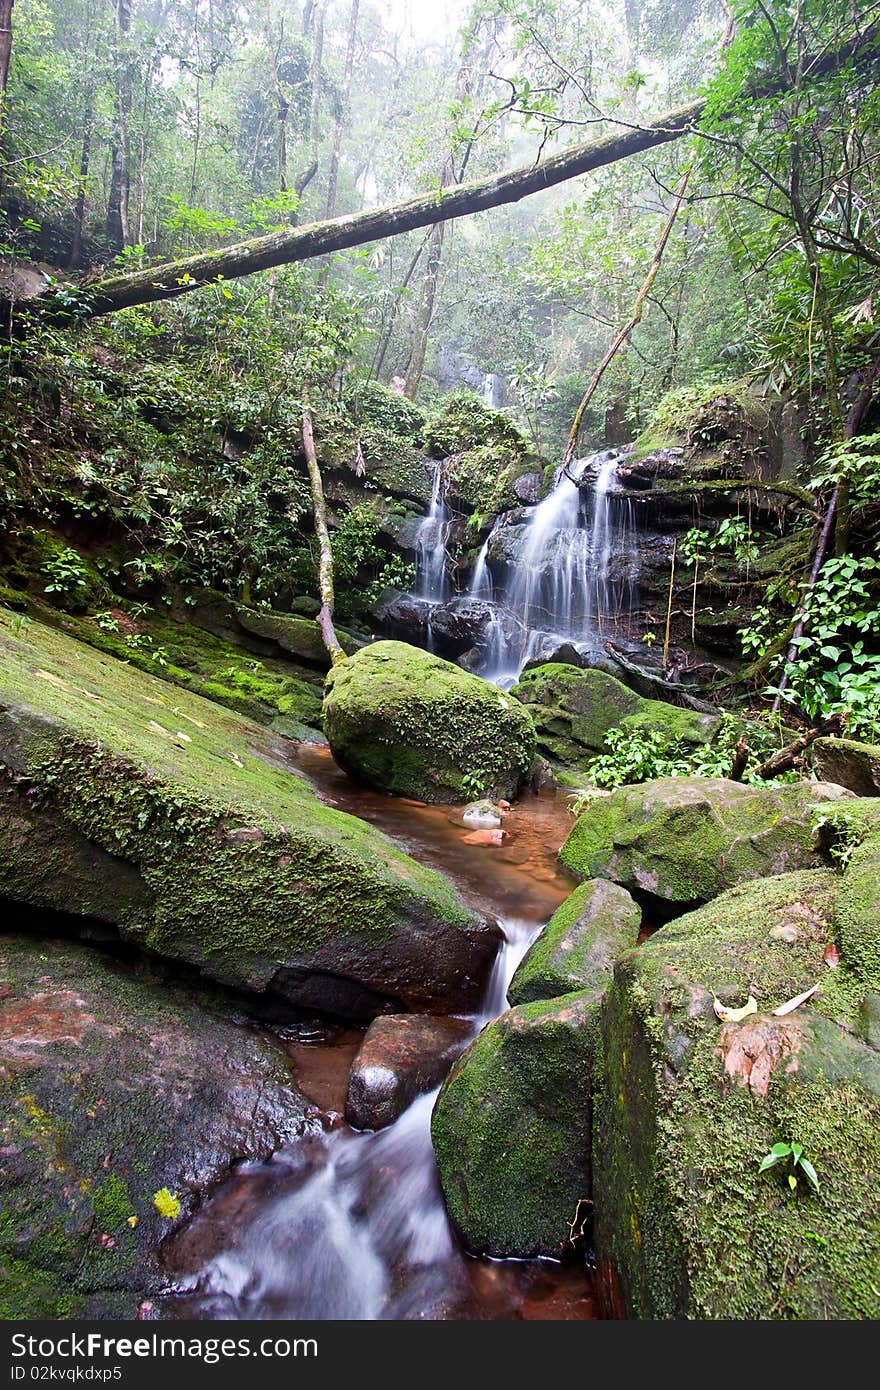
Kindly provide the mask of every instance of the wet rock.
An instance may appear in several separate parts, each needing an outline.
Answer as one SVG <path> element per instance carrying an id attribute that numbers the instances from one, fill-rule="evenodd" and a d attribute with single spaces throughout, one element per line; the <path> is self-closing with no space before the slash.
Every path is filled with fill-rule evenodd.
<path id="1" fill-rule="evenodd" d="M 515 479 L 511 486 L 511 490 L 516 499 L 523 504 L 534 504 L 538 502 L 544 476 L 539 472 L 529 472 Z"/>
<path id="2" fill-rule="evenodd" d="M 813 807 L 853 797 L 846 789 L 826 783 L 798 783 L 769 788 L 745 786 L 722 778 L 679 777 L 660 779 L 635 786 L 625 786 L 592 803 L 578 819 L 559 852 L 563 863 L 582 878 L 607 877 L 633 891 L 681 904 L 704 902 L 737 883 L 828 863 L 813 816 Z"/>
<path id="3" fill-rule="evenodd" d="M 140 1299 L 157 1284 L 157 1245 L 176 1224 L 158 1213 L 153 1195 L 165 1187 L 181 1201 L 181 1222 L 236 1161 L 261 1159 L 308 1130 L 306 1104 L 294 1086 L 283 1050 L 271 1038 L 226 1020 L 189 994 L 75 944 L 14 936 L 0 938 L 0 1198 L 0 1316 L 7 1318 L 135 1317 Z"/>
<path id="4" fill-rule="evenodd" d="M 880 793 L 880 746 L 860 742 L 849 739 L 822 738 L 816 740 L 812 746 L 812 760 L 818 776 L 827 781 L 834 782 L 849 789 L 859 796 L 874 797 Z"/>
<path id="5" fill-rule="evenodd" d="M 236 611 L 237 620 L 243 630 L 252 635 L 276 643 L 282 651 L 312 665 L 322 668 L 330 667 L 330 660 L 315 620 L 297 615 L 255 610 L 239 606 Z M 337 626 L 337 635 L 343 648 L 349 655 L 358 649 L 360 642 Z"/>
<path id="6" fill-rule="evenodd" d="M 429 619 L 436 605 L 429 602 L 395 590 L 388 590 L 371 611 L 380 629 L 388 633 L 396 640 L 415 643 L 423 639 L 427 629 Z"/>
<path id="7" fill-rule="evenodd" d="M 503 819 L 500 806 L 490 801 L 484 800 L 472 803 L 466 807 L 462 815 L 462 819 L 465 824 L 477 827 L 497 827 L 501 825 Z"/>
<path id="8" fill-rule="evenodd" d="M 7 771 L 0 800 L 0 893 L 18 904 L 61 910 L 84 921 L 111 924 L 126 939 L 160 955 L 194 964 L 205 976 L 245 991 L 280 995 L 292 1002 L 359 1019 L 402 1007 L 424 1012 L 476 1007 L 497 951 L 497 929 L 475 917 L 442 876 L 414 862 L 373 827 L 321 804 L 303 778 L 291 773 L 284 743 L 261 726 L 32 622 L 18 638 L 0 628 L 0 763 Z"/>
<path id="9" fill-rule="evenodd" d="M 529 1258 L 537 1255 L 560 1256 L 579 1202 L 590 1195 L 593 1066 L 601 991 L 590 990 L 513 1008 L 487 1026 L 453 1067 L 439 1095 L 432 1119 L 432 1138 L 447 1207 L 467 1249 L 478 1254 Z"/>
<path id="10" fill-rule="evenodd" d="M 641 922 L 641 910 L 626 890 L 606 880 L 598 879 L 579 886 L 557 910 L 514 974 L 508 993 L 510 1004 L 516 1005 L 539 999 L 549 999 L 578 990 L 605 985 L 609 982 L 614 963 L 627 950 L 636 945 Z"/>
<path id="11" fill-rule="evenodd" d="M 880 1155 L 880 1055 L 853 1034 L 854 1004 L 865 987 L 844 952 L 839 968 L 829 972 L 822 956 L 834 939 L 833 904 L 838 879 L 826 871 L 792 873 L 740 886 L 663 928 L 618 963 L 601 1011 L 603 1073 L 596 1097 L 594 1140 L 595 1241 L 600 1266 L 615 1271 L 628 1316 L 645 1319 L 843 1319 L 873 1317 L 876 1312 L 875 1274 L 880 1260 L 880 1223 L 876 1218 L 876 1173 Z M 760 1173 L 760 1160 L 778 1140 L 797 1142 L 818 1173 L 820 1193 L 812 1194 L 802 1172 L 792 1192 L 784 1166 Z M 754 994 L 760 1011 L 739 1023 L 720 1023 L 713 1011 L 713 992 L 732 1007 Z M 821 992 L 786 1017 L 774 1017 L 772 1010 L 821 979 Z M 786 923 L 797 923 L 798 940 L 789 943 L 771 930 Z"/>
<path id="12" fill-rule="evenodd" d="M 327 679 L 324 712 L 326 733 L 336 761 L 352 775 L 382 790 L 428 802 L 469 803 L 476 789 L 493 798 L 513 796 L 528 775 L 534 751 L 534 734 L 530 717 L 518 701 L 446 661 L 402 643 L 380 641 L 333 669 Z"/>
<path id="13" fill-rule="evenodd" d="M 386 1015 L 370 1025 L 350 1070 L 344 1116 L 350 1125 L 359 1130 L 377 1130 L 393 1123 L 419 1094 L 430 1091 L 440 1084 L 456 1057 L 464 1050 L 473 1032 L 472 1024 L 462 1019 L 408 1015 Z"/>
<path id="14" fill-rule="evenodd" d="M 617 727 L 640 732 L 659 730 L 671 740 L 697 746 L 710 742 L 721 722 L 718 716 L 696 712 L 639 696 L 605 671 L 552 663 L 526 670 L 510 693 L 527 706 L 534 720 L 539 752 L 564 764 L 581 767 L 592 757 L 603 750 L 605 736 L 611 728 Z"/>

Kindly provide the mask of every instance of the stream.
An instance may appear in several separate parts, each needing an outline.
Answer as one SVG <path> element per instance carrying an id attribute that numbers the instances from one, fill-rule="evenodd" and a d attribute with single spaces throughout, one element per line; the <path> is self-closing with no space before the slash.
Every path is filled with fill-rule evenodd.
<path id="1" fill-rule="evenodd" d="M 374 1133 L 351 1130 L 342 1117 L 348 1071 L 363 1035 L 358 1030 L 316 1023 L 313 1029 L 292 1030 L 287 1043 L 299 1087 L 321 1116 L 322 1132 L 281 1149 L 267 1162 L 242 1165 L 163 1251 L 168 1285 L 157 1310 L 165 1318 L 349 1320 L 406 1319 L 590 1319 L 600 1316 L 591 1271 L 579 1257 L 571 1262 L 474 1259 L 463 1252 L 447 1219 L 431 1147 L 429 1122 L 437 1091 L 418 1098 L 392 1126 Z M 473 908 L 497 917 L 505 935 L 480 1014 L 473 1019 L 474 1033 L 506 1008 L 506 988 L 525 951 L 573 885 L 556 860 L 556 851 L 571 824 L 564 793 L 525 794 L 504 820 L 508 836 L 498 847 L 468 843 L 461 808 L 427 806 L 363 789 L 337 768 L 326 748 L 302 744 L 293 758 L 325 802 L 378 826 L 415 858 L 446 873 Z"/>

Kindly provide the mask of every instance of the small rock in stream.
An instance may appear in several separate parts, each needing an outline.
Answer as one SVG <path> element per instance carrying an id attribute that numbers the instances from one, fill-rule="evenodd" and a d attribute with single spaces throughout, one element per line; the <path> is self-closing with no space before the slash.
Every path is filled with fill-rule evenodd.
<path id="1" fill-rule="evenodd" d="M 368 1030 L 350 1071 L 345 1111 L 346 1120 L 352 1127 L 362 1130 L 382 1129 L 394 1122 L 416 1097 L 440 1084 L 453 1062 L 470 1041 L 473 1030 L 469 1021 L 454 1018 L 413 1015 L 388 1015 L 376 1019 Z"/>

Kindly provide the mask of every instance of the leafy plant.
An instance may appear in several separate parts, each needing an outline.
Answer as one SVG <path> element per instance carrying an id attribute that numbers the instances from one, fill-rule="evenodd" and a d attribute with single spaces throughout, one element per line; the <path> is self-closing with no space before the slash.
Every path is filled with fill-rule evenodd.
<path id="1" fill-rule="evenodd" d="M 82 587 L 86 587 L 88 570 L 85 563 L 77 551 L 70 547 L 66 547 L 42 565 L 42 572 L 48 576 L 51 582 L 45 586 L 44 592 L 67 595 Z"/>
<path id="2" fill-rule="evenodd" d="M 758 1170 L 759 1174 L 778 1167 L 782 1168 L 789 1187 L 793 1191 L 797 1191 L 799 1179 L 803 1178 L 813 1193 L 818 1194 L 820 1190 L 819 1180 L 813 1164 L 805 1157 L 802 1145 L 793 1141 L 775 1143 L 759 1162 Z"/>
<path id="3" fill-rule="evenodd" d="M 461 781 L 461 791 L 470 800 L 479 800 L 485 793 L 489 775 L 486 771 L 481 769 L 463 774 Z"/>

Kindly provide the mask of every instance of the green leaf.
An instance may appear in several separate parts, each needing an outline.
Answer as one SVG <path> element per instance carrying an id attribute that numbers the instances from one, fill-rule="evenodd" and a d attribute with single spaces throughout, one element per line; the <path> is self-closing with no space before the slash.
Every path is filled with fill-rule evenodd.
<path id="1" fill-rule="evenodd" d="M 819 1194 L 820 1186 L 816 1170 L 810 1161 L 802 1157 L 799 1160 L 799 1165 L 806 1176 L 809 1184 L 815 1193 Z"/>
<path id="2" fill-rule="evenodd" d="M 792 1152 L 791 1144 L 779 1142 L 771 1146 L 770 1153 L 774 1154 L 781 1158 L 790 1156 Z"/>

